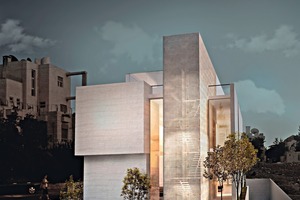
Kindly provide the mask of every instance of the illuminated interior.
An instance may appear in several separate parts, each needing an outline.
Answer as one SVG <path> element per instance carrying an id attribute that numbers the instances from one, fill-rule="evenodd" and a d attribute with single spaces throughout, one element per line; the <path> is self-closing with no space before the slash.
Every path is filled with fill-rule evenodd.
<path id="1" fill-rule="evenodd" d="M 227 137 L 231 132 L 231 114 L 230 99 L 229 97 L 224 95 L 225 96 L 218 96 L 218 98 L 211 98 L 209 101 L 209 123 L 210 149 L 211 149 L 216 146 L 219 145 L 223 146 L 225 141 Z M 221 194 L 218 190 L 218 182 L 216 181 L 211 181 L 210 188 L 210 198 L 212 199 L 216 199 L 221 196 Z M 232 186 L 231 181 L 228 180 L 225 184 L 224 182 L 223 191 L 223 196 L 226 200 L 226 196 L 231 198 L 231 192 Z"/>
<path id="2" fill-rule="evenodd" d="M 163 187 L 163 100 L 161 99 L 155 99 L 150 101 L 150 135 L 151 139 L 150 146 L 150 168 L 151 192 L 150 190 L 151 195 L 151 199 L 158 199 L 159 197 L 159 189 Z"/>

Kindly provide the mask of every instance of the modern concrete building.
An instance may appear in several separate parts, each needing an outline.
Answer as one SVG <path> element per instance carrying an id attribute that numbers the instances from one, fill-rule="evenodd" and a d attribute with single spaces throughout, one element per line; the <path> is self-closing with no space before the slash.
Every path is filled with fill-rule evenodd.
<path id="1" fill-rule="evenodd" d="M 9 55 L 11 56 L 3 56 L 3 63 L 0 67 L 0 117 L 6 117 L 11 114 L 12 111 L 17 111 L 19 115 L 23 117 L 28 114 L 34 116 L 38 119 L 47 121 L 47 126 L 50 144 L 73 140 L 71 112 L 70 100 L 70 89 L 71 83 L 70 76 L 72 74 L 50 63 L 50 57 L 45 57 L 41 59 L 37 59 L 33 62 L 29 59 L 23 59 L 19 61 L 15 56 Z"/>
<path id="2" fill-rule="evenodd" d="M 121 199 L 120 194 L 127 168 L 137 167 L 150 175 L 151 183 L 150 199 L 159 199 L 159 189 L 163 187 L 163 200 L 197 200 L 214 199 L 218 197 L 217 185 L 206 180 L 203 176 L 203 161 L 212 147 L 222 143 L 231 132 L 242 132 L 242 119 L 233 84 L 221 85 L 201 37 L 198 33 L 171 36 L 163 37 L 163 71 L 131 74 L 126 75 L 126 82 L 80 87 L 76 89 L 76 110 L 75 155 L 84 156 L 84 199 Z M 231 186 L 229 182 L 224 189 L 223 196 L 231 198 Z"/>

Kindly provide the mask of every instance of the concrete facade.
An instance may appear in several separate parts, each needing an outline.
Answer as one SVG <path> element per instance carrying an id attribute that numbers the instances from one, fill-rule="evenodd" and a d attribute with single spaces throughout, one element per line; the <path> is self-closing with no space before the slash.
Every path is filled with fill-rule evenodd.
<path id="1" fill-rule="evenodd" d="M 84 156 L 84 199 L 123 199 L 120 197 L 121 189 L 123 185 L 122 181 L 124 177 L 126 170 L 131 167 L 136 167 L 140 169 L 144 172 L 148 172 L 149 162 L 149 158 L 147 154 L 124 154 L 120 155 L 114 155 Z"/>
<path id="2" fill-rule="evenodd" d="M 147 95 L 150 91 L 150 86 L 143 82 L 130 82 L 128 83 L 121 83 L 82 87 L 77 89 L 76 110 L 76 123 L 75 127 L 76 133 L 86 133 L 84 134 L 76 134 L 75 139 L 75 155 L 96 155 L 129 154 L 149 154 L 149 105 Z"/>
<path id="3" fill-rule="evenodd" d="M 207 119 L 207 104 L 208 96 L 214 96 L 213 90 L 209 91 L 207 85 L 216 84 L 216 75 L 202 42 L 199 34 L 185 34 L 187 35 L 172 36 L 164 38 L 164 150 L 164 198 L 169 199 L 202 199 L 208 196 L 208 190 L 206 182 L 202 177 L 202 165 L 200 164 L 207 154 L 208 148 Z"/>
<path id="4" fill-rule="evenodd" d="M 269 179 L 247 179 L 247 184 L 249 191 L 249 200 L 291 200 L 291 198 L 276 184 L 273 180 Z M 237 195 L 233 194 L 234 197 Z M 233 190 L 235 189 L 234 187 Z"/>
<path id="5" fill-rule="evenodd" d="M 120 195 L 122 184 L 122 180 L 127 168 L 138 167 L 144 172 L 149 174 L 150 157 L 150 149 L 149 145 L 150 129 L 149 125 L 150 119 L 150 109 L 148 96 L 151 91 L 151 87 L 145 82 L 136 81 L 134 82 L 109 84 L 77 88 L 76 94 L 77 98 L 76 100 L 75 147 L 75 155 L 85 156 L 84 161 L 84 199 L 120 199 Z"/>
<path id="6" fill-rule="evenodd" d="M 144 172 L 149 174 L 153 187 L 150 192 L 150 199 L 159 199 L 159 188 L 163 189 L 163 198 L 169 200 L 192 200 L 216 198 L 217 194 L 215 185 L 209 183 L 203 176 L 203 161 L 211 147 L 217 144 L 222 144 L 229 133 L 241 131 L 242 120 L 233 84 L 229 85 L 229 93 L 225 94 L 217 76 L 202 39 L 199 33 L 171 36 L 164 37 L 164 48 L 163 71 L 158 72 L 127 74 L 125 83 L 119 83 L 80 87 L 76 91 L 76 110 L 75 155 L 85 156 L 84 163 L 84 199 L 121 199 L 120 195 L 122 186 L 122 181 L 126 173 L 127 168 L 138 167 Z"/>
<path id="7" fill-rule="evenodd" d="M 71 113 L 72 115 L 70 102 L 66 99 L 70 96 L 71 79 L 67 75 L 67 71 L 55 66 L 50 63 L 50 58 L 46 57 L 41 59 L 42 60 L 37 59 L 33 62 L 29 60 L 18 60 L 13 56 L 3 56 L 3 63 L 0 67 L 0 117 L 5 117 L 13 111 L 17 111 L 19 116 L 33 115 L 38 119 L 47 121 L 47 126 L 49 138 L 49 144 L 71 141 L 73 140 Z"/>

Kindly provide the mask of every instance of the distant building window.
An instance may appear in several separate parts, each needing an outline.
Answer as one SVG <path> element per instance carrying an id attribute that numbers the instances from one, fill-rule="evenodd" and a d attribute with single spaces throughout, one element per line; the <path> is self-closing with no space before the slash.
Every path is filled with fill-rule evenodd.
<path id="1" fill-rule="evenodd" d="M 14 98 L 13 97 L 9 97 L 9 99 L 10 105 L 14 105 Z"/>
<path id="2" fill-rule="evenodd" d="M 32 70 L 31 73 L 31 85 L 32 83 L 31 88 L 31 94 L 32 96 L 36 96 L 36 70 Z"/>
<path id="3" fill-rule="evenodd" d="M 17 97 L 16 102 L 17 106 L 20 107 L 21 103 L 20 99 L 18 98 Z"/>
<path id="4" fill-rule="evenodd" d="M 45 108 L 46 106 L 46 102 L 40 102 L 40 108 Z"/>
<path id="5" fill-rule="evenodd" d="M 63 87 L 63 77 L 59 76 L 58 75 L 57 80 L 58 87 Z"/>
<path id="6" fill-rule="evenodd" d="M 62 139 L 63 141 L 67 141 L 68 139 L 68 129 L 66 129 L 62 128 Z"/>
<path id="7" fill-rule="evenodd" d="M 63 104 L 60 104 L 60 111 L 66 113 L 67 113 L 67 106 Z"/>

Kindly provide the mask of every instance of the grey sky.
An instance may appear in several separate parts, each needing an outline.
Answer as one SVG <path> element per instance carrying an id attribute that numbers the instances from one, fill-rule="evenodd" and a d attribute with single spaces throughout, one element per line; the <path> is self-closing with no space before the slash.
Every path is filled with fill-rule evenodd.
<path id="1" fill-rule="evenodd" d="M 271 144 L 275 137 L 284 139 L 291 134 L 296 134 L 300 120 L 299 68 L 300 58 L 300 1 L 292 0 L 260 0 L 248 1 L 244 0 L 208 1 L 169 1 L 165 0 L 149 1 L 136 0 L 86 1 L 72 0 L 32 1 L 0 0 L 0 51 L 1 55 L 12 54 L 20 59 L 29 57 L 33 59 L 50 55 L 51 62 L 69 71 L 84 70 L 88 71 L 88 84 L 97 84 L 123 81 L 126 73 L 162 70 L 162 36 L 194 32 L 200 32 L 206 45 L 212 61 L 222 83 L 236 82 L 244 121 L 244 125 L 250 125 L 257 128 L 266 135 L 267 145 Z M 75 79 L 75 84 L 80 81 Z"/>

